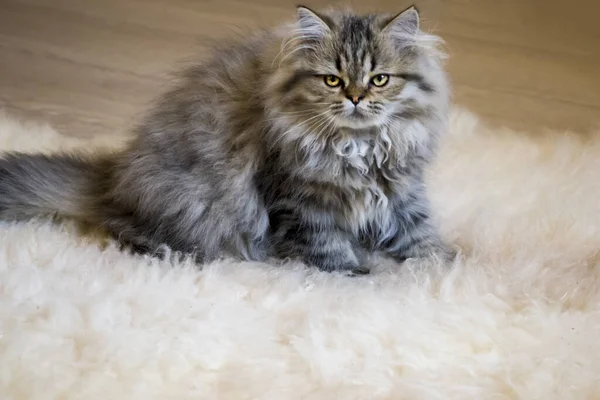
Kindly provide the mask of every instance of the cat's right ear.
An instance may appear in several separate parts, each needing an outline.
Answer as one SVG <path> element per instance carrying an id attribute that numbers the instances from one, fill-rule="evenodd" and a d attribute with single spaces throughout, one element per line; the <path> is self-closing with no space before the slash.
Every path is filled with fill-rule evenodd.
<path id="1" fill-rule="evenodd" d="M 320 39 L 328 35 L 331 31 L 331 22 L 328 18 L 318 14 L 307 7 L 298 4 L 297 9 L 297 19 L 301 32 L 301 36 L 307 39 Z"/>

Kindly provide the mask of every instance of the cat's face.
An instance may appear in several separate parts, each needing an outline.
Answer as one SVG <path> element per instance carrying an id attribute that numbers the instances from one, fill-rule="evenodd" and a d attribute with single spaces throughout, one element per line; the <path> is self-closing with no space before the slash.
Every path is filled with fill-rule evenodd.
<path id="1" fill-rule="evenodd" d="M 307 129 L 319 131 L 338 127 L 361 129 L 389 124 L 407 112 L 415 113 L 423 97 L 436 91 L 433 82 L 428 82 L 427 71 L 422 71 L 423 65 L 420 55 L 410 43 L 418 32 L 418 14 L 413 7 L 394 17 L 378 15 L 359 16 L 348 14 L 319 15 L 301 6 L 298 10 L 298 27 L 294 37 L 283 46 L 282 56 L 292 58 L 293 71 L 284 83 L 282 88 L 286 92 L 281 103 L 282 113 L 292 117 Z"/>
<path id="2" fill-rule="evenodd" d="M 406 84 L 401 63 L 394 63 L 394 59 L 383 49 L 377 47 L 374 40 L 368 43 L 364 35 L 355 35 L 359 38 L 348 38 L 345 44 L 338 37 L 336 42 L 330 43 L 331 47 L 318 55 L 315 59 L 306 61 L 314 75 L 295 88 L 302 96 L 307 106 L 314 105 L 315 111 L 321 111 L 339 126 L 354 128 L 361 128 L 384 123 L 389 114 L 394 112 L 400 96 Z"/>

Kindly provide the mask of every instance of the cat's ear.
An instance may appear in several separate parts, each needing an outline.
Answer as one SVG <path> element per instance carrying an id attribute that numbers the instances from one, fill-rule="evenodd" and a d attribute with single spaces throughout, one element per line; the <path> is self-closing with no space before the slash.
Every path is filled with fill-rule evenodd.
<path id="1" fill-rule="evenodd" d="M 297 20 L 300 27 L 301 33 L 302 36 L 308 39 L 319 39 L 328 35 L 331 31 L 331 21 L 326 17 L 322 16 L 311 10 L 307 7 L 299 5 L 297 8 Z"/>
<path id="2" fill-rule="evenodd" d="M 400 41 L 409 41 L 415 38 L 415 37 L 419 31 L 419 13 L 416 7 L 414 5 L 399 13 L 393 17 L 385 21 L 384 20 L 382 31 L 390 36 L 390 38 Z"/>

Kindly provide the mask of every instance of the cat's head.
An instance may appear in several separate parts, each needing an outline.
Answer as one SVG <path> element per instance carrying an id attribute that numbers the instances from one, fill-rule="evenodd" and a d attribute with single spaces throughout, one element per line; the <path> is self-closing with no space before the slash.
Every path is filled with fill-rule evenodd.
<path id="1" fill-rule="evenodd" d="M 339 11 L 319 13 L 299 5 L 295 24 L 288 31 L 274 62 L 276 70 L 277 111 L 293 123 L 300 124 L 308 130 L 325 132 L 338 127 L 362 129 L 394 123 L 398 119 L 411 118 L 420 113 L 435 112 L 435 107 L 445 107 L 447 96 L 446 79 L 439 62 L 442 55 L 437 48 L 439 38 L 420 32 L 418 11 L 413 6 L 396 15 L 373 14 L 364 16 Z"/>

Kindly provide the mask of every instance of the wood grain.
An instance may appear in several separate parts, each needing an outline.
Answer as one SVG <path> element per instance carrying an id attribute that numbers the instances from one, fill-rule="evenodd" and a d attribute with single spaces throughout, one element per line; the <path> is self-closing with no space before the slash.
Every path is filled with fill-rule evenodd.
<path id="1" fill-rule="evenodd" d="M 283 0 L 103 0 L 0 0 L 0 107 L 31 117 L 47 120 L 65 133 L 81 136 L 126 131 L 135 123 L 150 101 L 162 91 L 168 82 L 168 73 L 175 70 L 183 61 L 202 56 L 207 40 L 250 30 L 258 26 L 271 26 L 293 17 L 295 1 Z M 448 66 L 453 82 L 456 103 L 466 106 L 496 124 L 536 131 L 548 128 L 587 131 L 600 125 L 600 26 L 596 21 L 600 6 L 595 0 L 578 0 L 568 5 L 558 0 L 423 0 L 418 3 L 425 27 L 439 34 L 446 40 L 450 58 Z M 375 0 L 368 3 L 354 2 L 353 7 L 361 11 L 398 11 L 409 4 L 392 0 Z M 313 0 L 307 4 L 315 8 L 329 6 L 330 2 Z"/>

